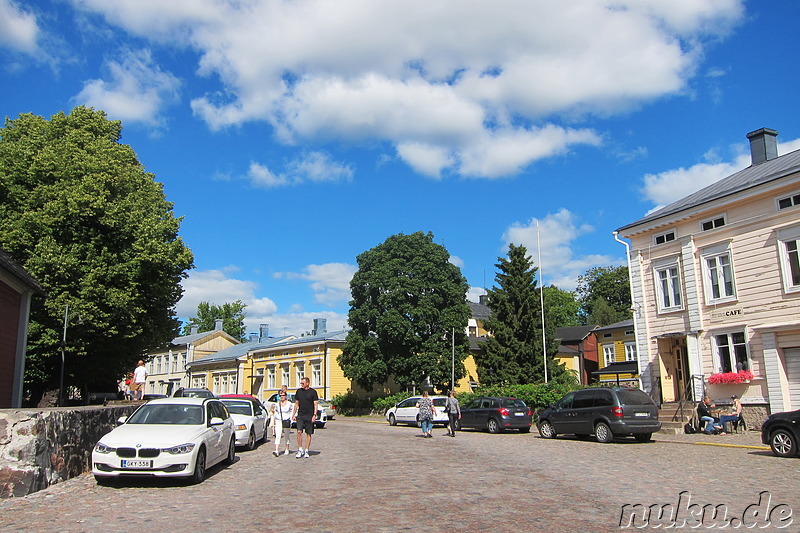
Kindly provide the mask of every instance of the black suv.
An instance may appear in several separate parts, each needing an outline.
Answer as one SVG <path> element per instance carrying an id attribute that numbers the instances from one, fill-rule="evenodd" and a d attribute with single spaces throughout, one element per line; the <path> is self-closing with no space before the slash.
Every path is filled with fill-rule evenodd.
<path id="1" fill-rule="evenodd" d="M 800 442 L 800 410 L 771 414 L 762 424 L 761 437 L 763 444 L 769 444 L 774 454 L 780 457 L 792 457 L 798 455 L 798 442 Z"/>
<path id="2" fill-rule="evenodd" d="M 558 434 L 573 434 L 582 439 L 594 434 L 599 442 L 604 443 L 611 442 L 615 437 L 632 435 L 637 441 L 646 442 L 650 440 L 652 433 L 660 430 L 661 424 L 658 420 L 658 408 L 648 395 L 639 389 L 625 388 L 588 388 L 568 393 L 557 402 L 538 414 L 537 425 L 540 435 L 545 438 L 553 438 Z"/>

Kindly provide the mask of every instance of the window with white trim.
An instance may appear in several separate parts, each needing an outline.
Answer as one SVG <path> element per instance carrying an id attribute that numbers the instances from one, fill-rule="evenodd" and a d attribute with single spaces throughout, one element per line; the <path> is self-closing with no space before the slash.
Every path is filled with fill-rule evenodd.
<path id="1" fill-rule="evenodd" d="M 706 300 L 707 304 L 712 304 L 736 300 L 733 264 L 732 263 L 730 250 L 727 243 L 723 245 L 712 247 L 703 251 L 702 258 L 702 265 L 704 273 L 704 277 Z"/>
<path id="2" fill-rule="evenodd" d="M 321 362 L 313 362 L 312 365 L 312 376 L 311 381 L 312 379 L 311 386 L 314 387 L 318 387 L 322 386 L 321 373 Z"/>
<path id="3" fill-rule="evenodd" d="M 654 244 L 658 245 L 667 243 L 675 240 L 676 236 L 675 230 L 670 230 L 670 231 L 656 235 L 654 237 Z"/>
<path id="4" fill-rule="evenodd" d="M 276 378 L 276 369 L 274 365 L 268 366 L 267 381 L 267 389 L 277 389 Z"/>
<path id="5" fill-rule="evenodd" d="M 659 312 L 669 312 L 683 309 L 680 272 L 677 261 L 666 264 L 662 264 L 654 266 L 654 276 L 657 299 L 657 304 Z"/>
<path id="6" fill-rule="evenodd" d="M 726 215 L 720 215 L 722 216 L 715 217 L 711 219 L 705 220 L 701 222 L 701 231 L 707 231 L 712 230 L 726 225 Z"/>
<path id="7" fill-rule="evenodd" d="M 206 378 L 205 374 L 201 375 L 194 375 L 192 378 L 192 387 L 195 388 L 206 388 Z"/>
<path id="8" fill-rule="evenodd" d="M 305 377 L 304 370 L 304 363 L 300 362 L 296 363 L 295 362 L 296 376 L 296 383 L 299 385 L 302 378 Z"/>
<path id="9" fill-rule="evenodd" d="M 285 386 L 290 387 L 290 374 L 289 365 L 287 364 L 285 365 L 281 365 L 282 375 L 282 385 L 287 385 Z"/>
<path id="10" fill-rule="evenodd" d="M 637 361 L 637 348 L 635 342 L 628 342 L 624 344 L 625 352 L 625 361 Z"/>
<path id="11" fill-rule="evenodd" d="M 728 333 L 714 335 L 714 344 L 717 357 L 718 371 L 724 373 L 744 370 L 750 370 L 750 362 L 746 337 L 744 331 L 737 331 Z"/>
<path id="12" fill-rule="evenodd" d="M 615 362 L 615 346 L 612 342 L 611 344 L 603 344 L 603 350 L 605 365 L 607 366 L 614 362 Z"/>
<path id="13" fill-rule="evenodd" d="M 796 292 L 800 292 L 800 226 L 782 229 L 778 233 L 778 241 L 780 265 L 784 289 L 786 293 Z"/>
<path id="14" fill-rule="evenodd" d="M 800 192 L 789 196 L 777 199 L 776 201 L 778 209 L 784 209 L 799 205 L 800 205 Z"/>

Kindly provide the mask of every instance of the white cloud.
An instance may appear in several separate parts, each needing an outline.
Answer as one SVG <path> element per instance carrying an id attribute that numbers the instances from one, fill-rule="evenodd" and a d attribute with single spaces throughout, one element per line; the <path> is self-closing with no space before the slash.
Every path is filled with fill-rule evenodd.
<path id="1" fill-rule="evenodd" d="M 377 139 L 393 145 L 400 158 L 423 175 L 438 177 L 445 171 L 479 178 L 513 175 L 532 162 L 568 151 L 573 145 L 598 145 L 601 136 L 590 129 L 558 127 L 560 117 L 568 117 L 572 124 L 589 115 L 605 116 L 633 109 L 661 97 L 684 92 L 699 63 L 704 40 L 724 36 L 743 16 L 742 0 L 677 0 L 666 4 L 655 0 L 618 0 L 612 3 L 593 0 L 571 0 L 567 9 L 561 3 L 502 0 L 465 4 L 459 0 L 424 1 L 322 0 L 222 2 L 211 0 L 115 0 L 71 0 L 77 8 L 103 15 L 107 21 L 151 42 L 188 48 L 201 54 L 197 73 L 220 85 L 192 98 L 192 110 L 214 130 L 255 120 L 269 122 L 282 142 L 305 145 L 332 140 L 356 143 L 364 139 Z"/>
<path id="2" fill-rule="evenodd" d="M 549 214 L 541 220 L 533 218 L 526 223 L 515 223 L 506 230 L 502 237 L 506 244 L 524 245 L 535 266 L 540 266 L 545 285 L 554 284 L 564 290 L 574 290 L 577 284 L 577 278 L 591 267 L 624 264 L 625 260 L 620 258 L 606 255 L 595 255 L 576 256 L 571 245 L 580 236 L 595 231 L 592 226 L 579 223 L 578 217 L 563 207 L 556 214 Z M 541 244 L 541 265 L 539 261 L 539 244 Z M 539 226 L 537 235 L 537 221 Z"/>
<path id="3" fill-rule="evenodd" d="M 275 278 L 299 279 L 311 282 L 310 286 L 314 294 L 315 302 L 331 307 L 350 301 L 350 281 L 357 270 L 356 266 L 344 263 L 329 263 L 318 265 L 312 264 L 305 267 L 304 271 L 300 273 L 290 272 L 276 273 Z"/>
<path id="4" fill-rule="evenodd" d="M 257 285 L 255 282 L 229 277 L 229 273 L 236 272 L 232 269 L 221 269 L 204 271 L 194 270 L 189 273 L 189 277 L 182 282 L 184 293 L 177 306 L 176 312 L 179 317 L 187 319 L 196 315 L 197 307 L 200 302 L 206 301 L 218 305 L 239 300 L 247 305 L 246 312 L 247 322 L 252 321 L 259 323 L 277 311 L 277 305 L 269 298 L 256 296 Z"/>
<path id="5" fill-rule="evenodd" d="M 647 212 L 650 213 L 701 189 L 747 167 L 752 163 L 748 145 L 742 144 L 733 148 L 737 155 L 730 161 L 707 163 L 699 163 L 687 168 L 683 167 L 666 171 L 656 174 L 648 174 L 643 177 L 643 184 L 642 191 L 645 198 L 656 205 Z M 782 155 L 800 148 L 800 138 L 778 144 L 778 154 Z M 715 157 L 712 152 L 708 152 L 705 157 Z"/>
<path id="6" fill-rule="evenodd" d="M 488 292 L 483 288 L 477 287 L 470 287 L 467 293 L 467 300 L 471 302 L 478 303 L 480 299 L 480 296 L 484 295 Z"/>
<path id="7" fill-rule="evenodd" d="M 105 65 L 109 80 L 96 79 L 85 82 L 84 87 L 74 98 L 77 103 L 102 109 L 112 118 L 132 122 L 139 122 L 156 127 L 162 127 L 165 123 L 162 113 L 165 106 L 177 100 L 181 83 L 173 74 L 163 71 L 156 65 L 149 50 L 123 52 L 120 61 L 108 61 Z"/>
<path id="8" fill-rule="evenodd" d="M 270 188 L 301 184 L 305 182 L 326 182 L 349 181 L 353 178 L 353 169 L 348 165 L 331 160 L 328 154 L 321 152 L 308 152 L 287 164 L 283 172 L 277 175 L 266 166 L 256 162 L 251 162 L 248 173 L 248 177 L 254 186 Z"/>
<path id="9" fill-rule="evenodd" d="M 0 45 L 31 55 L 36 53 L 38 46 L 37 41 L 39 34 L 39 29 L 35 15 L 23 9 L 16 3 L 9 0 L 0 0 Z"/>

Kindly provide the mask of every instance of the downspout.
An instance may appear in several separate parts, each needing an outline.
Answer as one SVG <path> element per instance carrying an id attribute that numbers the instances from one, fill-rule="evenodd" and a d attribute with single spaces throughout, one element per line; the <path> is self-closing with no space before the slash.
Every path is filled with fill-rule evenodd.
<path id="1" fill-rule="evenodd" d="M 637 351 L 636 355 L 639 378 L 638 377 L 639 388 L 643 390 L 641 377 L 640 356 L 641 355 L 639 339 L 640 339 L 638 324 L 638 308 L 636 303 L 633 298 L 633 274 L 631 266 L 631 251 L 629 243 L 620 239 L 618 235 L 618 230 L 611 233 L 616 241 L 625 246 L 626 250 L 626 257 L 629 276 L 629 286 L 630 288 L 632 301 L 631 310 L 634 314 L 633 324 L 634 328 L 634 334 Z"/>

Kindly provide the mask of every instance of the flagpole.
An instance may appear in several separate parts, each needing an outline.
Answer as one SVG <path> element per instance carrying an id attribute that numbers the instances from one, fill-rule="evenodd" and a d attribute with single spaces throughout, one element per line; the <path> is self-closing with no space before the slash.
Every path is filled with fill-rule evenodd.
<path id="1" fill-rule="evenodd" d="M 543 293 L 544 291 L 544 287 L 542 279 L 542 272 L 541 249 L 539 229 L 539 223 L 537 219 L 536 223 L 537 235 L 537 246 L 539 269 L 539 275 L 541 315 L 542 333 L 542 352 L 544 371 L 544 382 L 547 383 L 548 381 L 547 358 L 546 353 L 545 322 L 544 301 Z"/>

